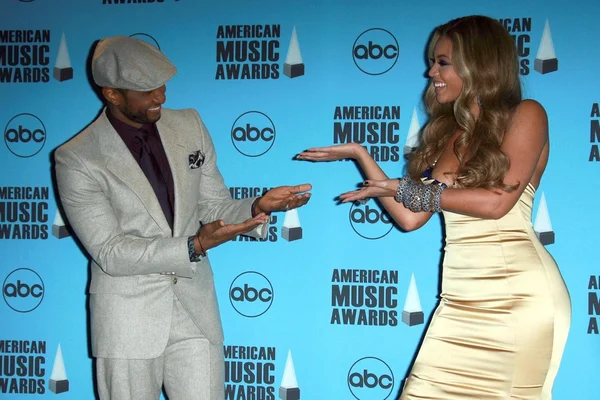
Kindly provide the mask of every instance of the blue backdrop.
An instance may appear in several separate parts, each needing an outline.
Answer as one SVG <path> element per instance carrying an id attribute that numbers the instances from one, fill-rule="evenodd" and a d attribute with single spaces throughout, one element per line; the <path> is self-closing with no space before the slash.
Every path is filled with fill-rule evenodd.
<path id="1" fill-rule="evenodd" d="M 413 136 L 426 121 L 421 98 L 427 84 L 425 47 L 432 28 L 454 17 L 480 13 L 503 21 L 518 45 L 524 94 L 544 104 L 550 119 L 551 157 L 535 203 L 536 225 L 558 263 L 571 294 L 573 310 L 571 331 L 554 390 L 555 400 L 598 399 L 600 341 L 596 319 L 600 311 L 595 231 L 600 221 L 597 211 L 600 125 L 596 16 L 600 14 L 600 3 L 595 0 L 468 1 L 283 1 L 103 0 L 76 1 L 2 0 L 0 19 L 0 118 L 5 145 L 0 147 L 3 174 L 0 178 L 0 276 L 4 301 L 0 302 L 0 399 L 61 397 L 76 400 L 93 398 L 92 362 L 89 356 L 86 307 L 88 260 L 62 223 L 52 176 L 52 151 L 91 122 L 103 106 L 88 81 L 87 62 L 93 41 L 112 35 L 135 35 L 156 45 L 176 64 L 179 73 L 168 83 L 167 108 L 197 108 L 212 135 L 219 157 L 218 164 L 234 198 L 253 196 L 273 186 L 309 182 L 314 187 L 312 201 L 296 213 L 274 215 L 268 239 L 260 242 L 238 239 L 210 251 L 224 325 L 228 399 L 265 400 L 279 398 L 279 387 L 299 387 L 302 399 L 392 399 L 398 393 L 438 297 L 443 239 L 439 217 L 416 232 L 404 233 L 394 227 L 373 200 L 364 206 L 336 205 L 334 198 L 363 180 L 352 162 L 320 164 L 293 161 L 294 154 L 311 147 L 356 140 L 366 146 L 391 177 L 403 174 L 405 150 L 414 145 Z M 547 207 L 539 207 L 543 192 Z"/>

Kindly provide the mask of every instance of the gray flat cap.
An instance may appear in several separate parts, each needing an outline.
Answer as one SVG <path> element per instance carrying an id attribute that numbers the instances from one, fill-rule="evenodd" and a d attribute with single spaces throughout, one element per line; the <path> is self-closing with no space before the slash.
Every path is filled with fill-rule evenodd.
<path id="1" fill-rule="evenodd" d="M 116 36 L 102 39 L 97 45 L 92 60 L 92 73 L 95 83 L 101 87 L 107 87 L 140 91 L 148 91 L 163 86 L 176 72 L 176 68 L 161 51 L 151 44 L 142 40 L 125 36 Z"/>

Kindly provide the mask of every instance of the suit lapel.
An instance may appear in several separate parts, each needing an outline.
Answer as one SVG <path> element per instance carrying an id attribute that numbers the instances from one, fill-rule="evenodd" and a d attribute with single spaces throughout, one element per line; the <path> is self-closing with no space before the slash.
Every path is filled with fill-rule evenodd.
<path id="1" fill-rule="evenodd" d="M 144 205 L 151 217 L 157 224 L 168 236 L 173 235 L 152 187 L 143 172 L 127 147 L 110 123 L 107 118 L 104 111 L 100 117 L 99 124 L 99 130 L 101 137 L 100 144 L 102 154 L 107 158 L 107 168 L 113 173 L 135 193 Z"/>
<path id="2" fill-rule="evenodd" d="M 187 214 L 182 210 L 187 203 L 185 200 L 186 194 L 183 184 L 186 178 L 186 173 L 187 163 L 186 159 L 187 155 L 185 151 L 186 147 L 182 140 L 182 135 L 169 123 L 168 110 L 163 110 L 163 115 L 156 125 L 170 166 L 174 185 L 174 195 L 175 203 L 174 207 L 173 236 L 178 236 L 180 227 L 185 225 L 185 221 L 180 220 Z"/>

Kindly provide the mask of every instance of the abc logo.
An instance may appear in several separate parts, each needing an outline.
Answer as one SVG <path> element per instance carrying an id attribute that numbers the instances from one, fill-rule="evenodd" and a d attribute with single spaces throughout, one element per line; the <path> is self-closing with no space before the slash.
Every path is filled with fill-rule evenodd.
<path id="1" fill-rule="evenodd" d="M 2 288 L 4 300 L 9 307 L 15 311 L 25 313 L 32 311 L 40 305 L 44 296 L 44 284 L 40 276 L 33 270 L 25 268 L 21 268 L 11 272 L 4 281 Z"/>
<path id="2" fill-rule="evenodd" d="M 16 156 L 24 158 L 32 157 L 41 151 L 46 141 L 46 130 L 44 124 L 39 118 L 32 114 L 26 113 L 21 113 L 12 118 L 6 126 L 4 133 L 5 144 L 9 150 Z"/>
<path id="3" fill-rule="evenodd" d="M 274 293 L 273 288 L 269 280 L 263 275 L 257 272 L 249 271 L 238 275 L 231 284 L 229 292 L 230 301 L 233 307 L 239 314 L 250 318 L 257 317 L 268 311 L 272 304 Z"/>
<path id="4" fill-rule="evenodd" d="M 156 40 L 151 35 L 144 33 L 135 33 L 130 35 L 130 37 L 131 37 L 145 41 L 151 44 L 160 50 L 160 46 Z"/>
<path id="5" fill-rule="evenodd" d="M 235 148 L 242 154 L 248 157 L 257 157 L 262 155 L 269 151 L 274 143 L 276 135 L 275 127 L 271 119 L 264 113 L 257 111 L 249 111 L 239 116 L 234 123 L 232 127 L 231 134 L 232 142 Z"/>
<path id="6" fill-rule="evenodd" d="M 371 75 L 381 75 L 391 70 L 397 61 L 399 53 L 399 46 L 397 40 L 389 31 L 379 28 L 372 28 L 361 33 L 354 43 L 352 52 L 355 64 L 363 73 Z"/>
<path id="7" fill-rule="evenodd" d="M 385 362 L 378 358 L 374 357 L 364 357 L 355 362 L 350 369 L 348 375 L 348 386 L 352 394 L 356 399 L 363 400 L 382 400 L 387 399 L 392 393 L 394 386 L 394 378 L 392 370 Z"/>
<path id="8" fill-rule="evenodd" d="M 387 235 L 393 228 L 392 220 L 388 213 L 380 210 L 376 203 L 370 201 L 365 205 L 355 202 L 350 209 L 349 218 L 351 226 L 358 235 L 366 239 L 373 240 L 379 239 Z"/>

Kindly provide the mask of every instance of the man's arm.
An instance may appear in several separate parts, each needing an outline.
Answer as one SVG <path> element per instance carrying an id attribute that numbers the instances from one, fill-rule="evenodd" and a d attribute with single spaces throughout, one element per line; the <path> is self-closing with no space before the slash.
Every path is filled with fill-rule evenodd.
<path id="1" fill-rule="evenodd" d="M 205 224 L 213 222 L 221 219 L 227 224 L 239 224 L 253 217 L 252 212 L 252 205 L 256 197 L 239 200 L 232 199 L 231 195 L 217 166 L 217 158 L 213 143 L 207 129 L 198 114 L 195 110 L 190 110 L 198 123 L 201 137 L 202 148 L 205 155 L 205 159 L 204 163 L 200 169 L 202 174 L 200 190 L 198 196 L 198 209 L 201 221 Z M 262 238 L 266 237 L 268 230 L 268 222 L 258 226 L 254 229 L 243 234 L 251 237 Z"/>

